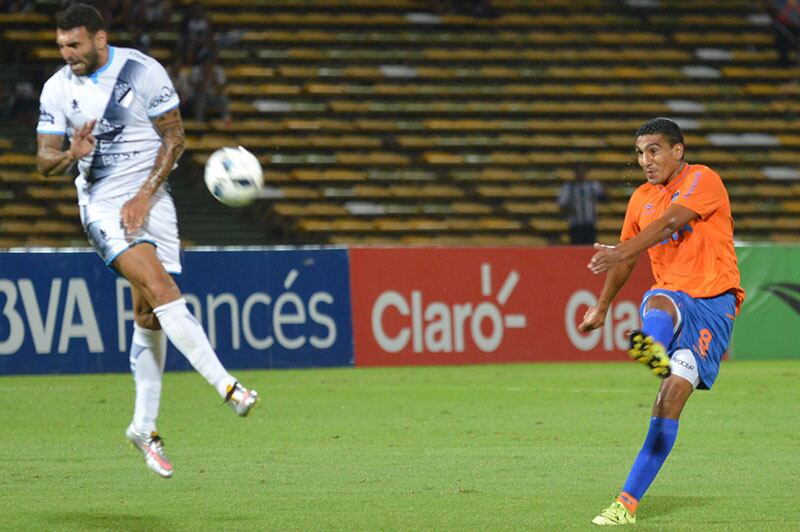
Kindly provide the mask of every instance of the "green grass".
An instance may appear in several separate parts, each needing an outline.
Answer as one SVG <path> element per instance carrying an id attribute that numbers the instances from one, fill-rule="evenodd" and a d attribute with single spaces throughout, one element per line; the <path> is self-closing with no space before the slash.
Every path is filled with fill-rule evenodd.
<path id="1" fill-rule="evenodd" d="M 167 373 L 159 426 L 177 474 L 167 481 L 150 472 L 123 436 L 132 411 L 133 385 L 129 375 L 0 377 L 0 409 L 4 435 L 0 459 L 0 529 L 59 530 L 589 530 L 589 520 L 615 497 L 643 440 L 657 384 L 640 366 L 629 364 L 554 364 L 457 367 L 236 372 L 246 383 L 262 392 L 263 402 L 250 419 L 237 418 L 195 373 Z M 800 530 L 800 507 L 797 503 L 800 383 L 800 362 L 726 362 L 713 392 L 696 392 L 684 412 L 677 444 L 658 478 L 640 505 L 637 530 Z"/>

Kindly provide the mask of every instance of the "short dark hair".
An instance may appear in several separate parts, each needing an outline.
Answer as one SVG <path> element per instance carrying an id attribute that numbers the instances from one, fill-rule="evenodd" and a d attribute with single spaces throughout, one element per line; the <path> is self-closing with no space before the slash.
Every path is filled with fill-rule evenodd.
<path id="1" fill-rule="evenodd" d="M 66 9 L 55 14 L 56 27 L 61 30 L 69 30 L 81 27 L 85 27 L 88 33 L 92 34 L 96 33 L 100 30 L 106 30 L 105 20 L 99 11 L 94 7 L 87 4 L 80 3 L 72 5 Z"/>
<path id="2" fill-rule="evenodd" d="M 667 118 L 659 117 L 650 120 L 641 125 L 636 132 L 635 137 L 637 138 L 644 135 L 652 135 L 661 134 L 669 143 L 671 147 L 679 143 L 685 145 L 683 133 L 677 123 Z"/>

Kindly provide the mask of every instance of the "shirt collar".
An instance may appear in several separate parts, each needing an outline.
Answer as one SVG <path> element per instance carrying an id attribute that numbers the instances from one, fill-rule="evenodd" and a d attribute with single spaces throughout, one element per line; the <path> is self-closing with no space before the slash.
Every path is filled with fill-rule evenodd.
<path id="1" fill-rule="evenodd" d="M 109 68 L 114 58 L 115 52 L 115 47 L 109 45 L 109 54 L 107 62 L 100 68 L 94 72 L 89 76 L 93 83 L 98 84 L 98 76 L 103 72 Z"/>

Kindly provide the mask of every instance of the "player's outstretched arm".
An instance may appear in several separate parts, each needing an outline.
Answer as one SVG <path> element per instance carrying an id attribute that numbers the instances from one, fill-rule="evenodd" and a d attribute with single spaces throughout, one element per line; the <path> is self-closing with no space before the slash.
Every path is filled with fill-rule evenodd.
<path id="1" fill-rule="evenodd" d="M 152 196 L 166 179 L 185 149 L 185 135 L 181 116 L 179 108 L 175 108 L 159 116 L 152 119 L 152 123 L 162 140 L 162 145 L 157 154 L 150 174 L 139 192 L 145 193 L 148 197 Z"/>
<path id="2" fill-rule="evenodd" d="M 123 205 L 120 213 L 124 227 L 130 232 L 136 231 L 142 226 L 150 208 L 149 201 L 166 179 L 185 149 L 185 134 L 179 109 L 175 108 L 153 119 L 152 123 L 162 139 L 162 145 L 157 154 L 150 174 L 134 197 Z"/>
<path id="3" fill-rule="evenodd" d="M 79 159 L 91 153 L 95 149 L 96 141 L 92 133 L 96 120 L 91 120 L 75 130 L 71 139 L 70 146 L 66 151 L 62 151 L 63 136 L 59 134 L 48 134 L 38 133 L 37 138 L 37 169 L 43 176 L 61 175 L 73 164 Z"/>
<path id="4" fill-rule="evenodd" d="M 583 332 L 599 328 L 604 325 L 605 317 L 612 302 L 621 288 L 625 285 L 637 263 L 639 254 L 616 263 L 614 267 L 610 270 L 607 276 L 597 304 L 587 309 L 582 322 L 578 327 L 579 331 Z"/>
<path id="5" fill-rule="evenodd" d="M 674 232 L 692 220 L 699 218 L 698 214 L 689 208 L 674 204 L 665 211 L 663 216 L 649 225 L 632 238 L 615 246 L 606 246 L 594 244 L 597 251 L 590 261 L 588 268 L 595 274 L 610 270 L 620 261 L 635 257 L 655 244 L 671 237 Z"/>

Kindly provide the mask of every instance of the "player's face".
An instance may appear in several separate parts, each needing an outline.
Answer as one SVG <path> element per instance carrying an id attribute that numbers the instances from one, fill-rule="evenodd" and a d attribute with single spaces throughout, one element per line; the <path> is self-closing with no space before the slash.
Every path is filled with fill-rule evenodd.
<path id="1" fill-rule="evenodd" d="M 665 184 L 678 173 L 681 167 L 684 148 L 683 144 L 677 143 L 672 147 L 662 134 L 643 135 L 636 138 L 636 150 L 639 164 L 645 172 L 646 180 L 652 184 Z"/>
<path id="2" fill-rule="evenodd" d="M 67 30 L 57 29 L 56 42 L 62 57 L 74 74 L 81 76 L 88 75 L 94 72 L 99 68 L 100 57 L 99 50 L 105 48 L 106 42 L 106 32 L 101 30 L 94 34 L 90 34 L 84 26 Z"/>

